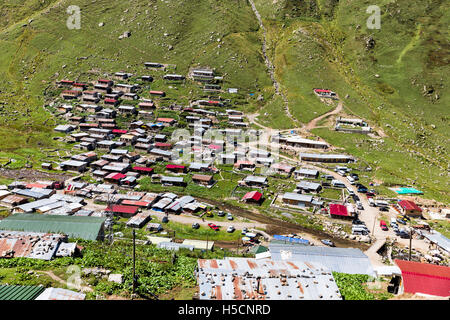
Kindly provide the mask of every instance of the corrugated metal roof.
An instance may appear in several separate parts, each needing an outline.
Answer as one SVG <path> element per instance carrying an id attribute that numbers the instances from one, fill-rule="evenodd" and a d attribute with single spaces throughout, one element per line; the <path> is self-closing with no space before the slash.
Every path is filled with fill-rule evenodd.
<path id="1" fill-rule="evenodd" d="M 194 250 L 194 246 L 171 242 L 159 242 L 157 245 L 158 248 L 160 248 L 168 250 L 173 250 L 177 251 L 181 248 L 184 248 L 192 251 Z"/>
<path id="2" fill-rule="evenodd" d="M 433 233 L 422 231 L 421 234 L 426 238 L 432 242 L 436 244 L 441 248 L 448 252 L 450 252 L 450 240 L 446 237 L 440 233 L 436 231 L 433 231 Z"/>
<path id="3" fill-rule="evenodd" d="M 296 246 L 270 243 L 269 248 L 273 259 L 277 260 L 306 261 L 326 267 L 332 271 L 351 274 L 365 274 L 375 276 L 375 273 L 369 259 L 361 250 L 354 248 L 339 248 L 316 246 Z"/>
<path id="4" fill-rule="evenodd" d="M 0 300 L 35 300 L 45 289 L 44 287 L 34 286 L 29 286 L 7 285 L 0 285 Z"/>
<path id="5" fill-rule="evenodd" d="M 40 294 L 35 300 L 85 300 L 85 294 L 65 289 L 59 288 L 48 288 Z"/>
<path id="6" fill-rule="evenodd" d="M 87 240 L 96 240 L 106 218 L 98 217 L 74 216 L 47 215 L 35 214 L 23 214 L 19 213 L 10 216 L 0 221 L 0 230 L 11 230 L 37 232 L 63 233 L 72 238 L 81 238 Z"/>
<path id="7" fill-rule="evenodd" d="M 401 270 L 403 281 L 404 291 L 410 293 L 420 293 L 445 297 L 450 297 L 450 267 L 401 260 L 395 260 L 395 262 Z"/>
<path id="8" fill-rule="evenodd" d="M 322 267 L 317 267 L 311 263 L 294 261 L 279 261 L 267 259 L 230 258 L 223 260 L 209 260 L 199 259 L 197 275 L 200 293 L 200 299 L 233 300 L 298 300 L 302 299 L 309 300 L 340 300 L 341 298 L 339 290 L 330 271 Z"/>
<path id="9" fill-rule="evenodd" d="M 212 250 L 212 249 L 214 245 L 214 241 L 208 241 L 198 240 L 186 239 L 183 241 L 183 245 L 195 246 L 193 247 L 196 249 L 201 249 L 208 250 Z"/>

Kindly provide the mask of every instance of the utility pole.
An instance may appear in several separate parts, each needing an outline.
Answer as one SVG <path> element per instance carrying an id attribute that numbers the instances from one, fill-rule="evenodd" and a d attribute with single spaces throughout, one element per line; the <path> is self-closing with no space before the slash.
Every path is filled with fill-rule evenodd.
<path id="1" fill-rule="evenodd" d="M 133 238 L 133 283 L 132 292 L 134 298 L 136 283 L 135 266 L 135 231 L 133 228 L 133 234 L 132 232 Z"/>
<path id="2" fill-rule="evenodd" d="M 409 229 L 410 236 L 409 251 L 409 261 L 411 261 L 412 247 L 412 233 L 411 220 L 409 221 L 410 231 Z"/>

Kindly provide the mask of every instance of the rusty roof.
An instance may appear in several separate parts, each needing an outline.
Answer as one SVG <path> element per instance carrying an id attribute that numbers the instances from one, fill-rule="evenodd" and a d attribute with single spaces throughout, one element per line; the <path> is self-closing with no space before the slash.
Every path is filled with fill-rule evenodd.
<path id="1" fill-rule="evenodd" d="M 199 259 L 197 275 L 201 300 L 302 300 L 341 300 L 341 295 L 331 272 L 323 267 L 299 261 L 278 261 L 266 259 L 259 260 L 244 258 L 229 258 L 222 260 L 210 259 L 212 260 Z"/>

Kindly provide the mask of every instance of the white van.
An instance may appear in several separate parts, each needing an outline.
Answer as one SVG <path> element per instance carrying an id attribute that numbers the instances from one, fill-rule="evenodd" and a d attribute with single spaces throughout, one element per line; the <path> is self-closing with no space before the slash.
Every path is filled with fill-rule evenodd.
<path id="1" fill-rule="evenodd" d="M 389 203 L 387 201 L 377 200 L 376 202 L 376 206 L 379 207 L 389 207 Z"/>
<path id="2" fill-rule="evenodd" d="M 354 185 L 355 183 L 355 179 L 353 177 L 349 176 L 347 176 L 347 180 L 349 181 L 351 185 Z"/>
<path id="3" fill-rule="evenodd" d="M 366 229 L 359 227 L 355 228 L 352 228 L 352 234 L 357 235 L 368 235 L 369 231 Z"/>
<path id="4" fill-rule="evenodd" d="M 368 202 L 370 206 L 375 207 L 376 205 L 374 200 L 372 199 L 374 198 L 368 198 Z"/>
<path id="5" fill-rule="evenodd" d="M 332 180 L 331 185 L 334 187 L 340 188 L 344 188 L 346 187 L 345 184 L 338 180 Z"/>
<path id="6" fill-rule="evenodd" d="M 391 218 L 390 222 L 391 226 L 396 225 L 397 225 L 396 218 Z"/>

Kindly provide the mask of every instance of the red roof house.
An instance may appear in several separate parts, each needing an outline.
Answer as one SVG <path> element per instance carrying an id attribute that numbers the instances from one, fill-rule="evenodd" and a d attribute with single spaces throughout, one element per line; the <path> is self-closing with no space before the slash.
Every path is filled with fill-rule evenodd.
<path id="1" fill-rule="evenodd" d="M 157 122 L 161 122 L 167 124 L 173 124 L 175 123 L 175 119 L 171 118 L 157 118 L 156 120 Z"/>
<path id="2" fill-rule="evenodd" d="M 129 130 L 121 129 L 113 129 L 112 132 L 114 134 L 126 134 L 128 131 Z"/>
<path id="3" fill-rule="evenodd" d="M 166 165 L 166 170 L 177 172 L 185 172 L 186 170 L 186 166 L 180 165 L 179 165 L 170 164 Z"/>
<path id="4" fill-rule="evenodd" d="M 125 199 L 120 203 L 123 205 L 128 206 L 132 206 L 143 207 L 148 208 L 150 205 L 151 204 L 147 201 L 143 201 L 129 200 Z"/>
<path id="5" fill-rule="evenodd" d="M 403 200 L 398 203 L 399 207 L 400 206 L 402 213 L 407 215 L 414 216 L 421 216 L 422 212 L 422 209 L 416 205 L 413 201 L 407 200 Z"/>
<path id="6" fill-rule="evenodd" d="M 337 204 L 330 204 L 329 207 L 329 212 L 332 218 L 352 218 L 352 217 L 348 212 L 347 208 L 345 205 Z"/>
<path id="7" fill-rule="evenodd" d="M 104 103 L 110 105 L 114 105 L 114 106 L 118 105 L 119 101 L 115 99 L 105 98 L 104 101 Z"/>
<path id="8" fill-rule="evenodd" d="M 170 150 L 172 148 L 172 144 L 169 143 L 157 142 L 155 143 L 155 147 L 163 150 Z"/>
<path id="9" fill-rule="evenodd" d="M 395 259 L 395 262 L 401 271 L 403 280 L 403 288 L 405 293 L 413 293 L 411 294 L 419 293 L 436 296 L 445 297 L 450 297 L 450 267 L 436 265 Z"/>
<path id="10" fill-rule="evenodd" d="M 109 206 L 104 210 L 111 212 L 113 212 L 113 214 L 117 214 L 125 217 L 129 217 L 134 215 L 138 212 L 139 208 L 140 207 L 128 205 L 111 205 L 113 206 Z"/>
<path id="11" fill-rule="evenodd" d="M 136 166 L 132 168 L 133 171 L 138 172 L 142 174 L 152 174 L 152 173 L 154 169 L 152 168 L 146 167 L 142 167 Z"/>
<path id="12" fill-rule="evenodd" d="M 108 175 L 104 178 L 104 179 L 108 181 L 114 182 L 115 183 L 119 183 L 120 180 L 126 178 L 126 175 L 125 175 L 121 173 L 112 173 Z"/>
<path id="13" fill-rule="evenodd" d="M 257 202 L 257 203 L 261 201 L 263 194 L 257 191 L 252 191 L 247 193 L 246 193 L 242 199 L 242 201 L 249 202 Z"/>

